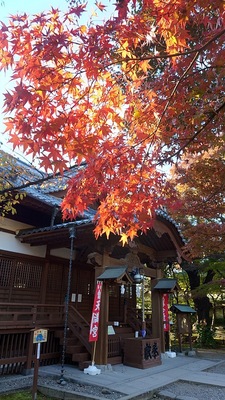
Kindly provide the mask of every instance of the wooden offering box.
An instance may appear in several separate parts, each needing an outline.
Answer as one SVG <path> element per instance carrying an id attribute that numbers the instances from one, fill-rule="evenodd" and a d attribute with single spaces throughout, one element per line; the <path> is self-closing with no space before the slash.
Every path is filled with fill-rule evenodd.
<path id="1" fill-rule="evenodd" d="M 128 338 L 124 340 L 124 365 L 131 366 L 137 368 L 142 368 L 142 369 L 151 367 L 156 366 L 161 364 L 160 343 L 159 339 L 149 338 L 143 338 Z"/>

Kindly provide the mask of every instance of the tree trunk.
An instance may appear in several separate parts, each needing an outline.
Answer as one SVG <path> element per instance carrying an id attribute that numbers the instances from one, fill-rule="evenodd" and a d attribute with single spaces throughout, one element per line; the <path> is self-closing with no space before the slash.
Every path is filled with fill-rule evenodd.
<path id="1" fill-rule="evenodd" d="M 205 295 L 201 296 L 199 296 L 193 297 L 193 299 L 198 318 L 198 323 L 202 322 L 206 323 L 206 325 L 210 326 L 211 324 L 210 312 L 211 308 L 211 304 L 209 298 Z M 191 291 L 196 289 L 199 288 L 200 284 L 200 278 L 198 269 L 193 269 L 193 266 L 192 269 L 187 268 L 186 271 L 188 275 L 190 284 Z M 212 278 L 212 271 L 209 271 L 205 279 L 204 283 L 205 283 L 209 282 Z"/>

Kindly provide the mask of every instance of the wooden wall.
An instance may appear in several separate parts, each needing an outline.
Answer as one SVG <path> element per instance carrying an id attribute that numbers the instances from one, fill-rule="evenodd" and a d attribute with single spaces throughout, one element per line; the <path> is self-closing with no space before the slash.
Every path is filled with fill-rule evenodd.
<path id="1" fill-rule="evenodd" d="M 132 285 L 128 285 L 127 284 L 125 293 L 121 296 L 120 289 L 120 285 L 116 284 L 117 285 L 111 285 L 109 288 L 109 319 L 112 323 L 112 321 L 124 322 L 126 317 L 125 315 L 126 313 L 126 309 L 127 307 L 131 308 L 135 308 L 136 306 L 136 298 L 134 288 Z"/>
<path id="2" fill-rule="evenodd" d="M 8 254 L 5 252 L 0 255 L 0 303 L 5 302 L 35 304 L 63 304 L 67 293 L 69 264 L 69 260 L 63 260 L 51 258 L 49 260 L 37 259 L 25 256 Z M 74 305 L 82 315 L 90 318 L 92 310 L 94 292 L 95 288 L 95 276 L 93 267 L 90 265 L 80 265 L 76 262 L 73 262 L 72 267 L 70 294 L 70 302 L 74 293 L 75 299 Z"/>
<path id="3" fill-rule="evenodd" d="M 89 321 L 91 320 L 91 316 L 95 289 L 95 272 L 93 266 L 85 264 L 81 265 L 77 264 L 74 270 L 73 276 L 73 280 L 71 286 L 71 294 L 74 293 L 76 294 L 76 299 L 75 306 L 80 313 Z"/>
<path id="4" fill-rule="evenodd" d="M 10 256 L 0 256 L 0 302 L 8 302 L 31 303 L 37 303 L 40 301 L 41 281 L 43 265 L 40 261 L 34 261 L 27 259 L 19 258 L 14 258 Z"/>
<path id="5" fill-rule="evenodd" d="M 67 265 L 61 264 L 54 262 L 50 262 L 47 267 L 48 268 L 47 275 L 46 295 L 45 300 L 44 302 L 48 304 L 63 304 L 64 300 L 65 300 L 65 296 L 67 289 L 67 285 L 68 267 Z"/>
<path id="6" fill-rule="evenodd" d="M 0 254 L 0 304 L 5 302 L 12 303 L 41 304 L 63 304 L 67 293 L 69 261 L 60 259 L 52 258 L 46 260 L 33 258 L 28 256 L 15 255 L 9 254 Z M 70 296 L 69 301 L 76 300 L 71 304 L 90 322 L 92 311 L 95 287 L 95 271 L 93 266 L 88 264 L 79 264 L 79 260 L 75 261 L 72 266 L 72 270 L 70 286 Z M 125 295 L 121 295 L 120 290 L 120 285 L 116 284 L 109 287 L 109 320 L 123 322 L 125 317 L 125 307 L 135 307 L 136 301 L 132 287 L 127 286 Z"/>
<path id="7" fill-rule="evenodd" d="M 61 262 L 47 262 L 42 259 L 37 259 L 21 255 L 4 254 L 0 254 L 0 302 L 25 303 L 33 304 L 37 303 L 60 304 L 64 301 L 67 284 L 67 273 L 68 267 Z"/>

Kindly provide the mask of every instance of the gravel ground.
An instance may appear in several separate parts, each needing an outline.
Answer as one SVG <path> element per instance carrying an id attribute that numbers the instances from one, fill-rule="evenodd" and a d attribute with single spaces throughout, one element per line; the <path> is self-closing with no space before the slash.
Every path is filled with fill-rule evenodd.
<path id="1" fill-rule="evenodd" d="M 205 372 L 215 373 L 225 375 L 225 363 L 223 360 L 222 362 L 212 367 L 205 370 Z"/>
<path id="2" fill-rule="evenodd" d="M 168 395 L 170 393 L 177 396 L 177 398 L 184 396 L 190 397 L 194 400 L 194 399 L 201 400 L 225 400 L 225 388 L 204 384 L 199 384 L 191 382 L 182 381 L 178 381 L 173 383 L 166 386 L 160 388 L 158 392 L 159 396 L 161 395 L 160 399 L 161 398 L 169 398 Z M 220 374 L 225 375 L 225 363 L 223 360 L 222 362 L 212 367 L 205 370 L 205 372 Z M 165 393 L 165 397 L 161 396 Z M 167 393 L 167 397 L 166 396 Z"/>
<path id="3" fill-rule="evenodd" d="M 49 388 L 53 388 L 58 390 L 75 392 L 81 394 L 86 394 L 94 397 L 98 399 L 102 399 L 117 400 L 124 396 L 124 394 L 120 392 L 116 391 L 112 391 L 106 388 L 93 385 L 88 385 L 81 383 L 69 382 L 67 381 L 65 386 L 58 383 L 58 381 L 53 378 L 49 377 L 38 377 L 38 386 L 46 386 Z M 29 376 L 18 376 L 14 377 L 10 376 L 6 376 L 0 378 L 0 397 L 1 399 L 1 394 L 16 391 L 20 389 L 32 388 L 33 382 L 33 377 Z"/>
<path id="4" fill-rule="evenodd" d="M 225 388 L 209 385 L 183 381 L 178 381 L 171 384 L 164 386 L 157 390 L 154 396 L 154 399 L 182 399 L 211 400 L 225 400 Z M 65 386 L 60 385 L 57 380 L 51 377 L 43 377 L 41 375 L 38 379 L 38 386 L 44 386 L 51 387 L 55 389 L 75 392 L 84 395 L 89 395 L 90 398 L 110 400 L 118 400 L 125 395 L 118 391 L 112 391 L 107 388 L 75 382 L 67 382 Z M 23 376 L 3 376 L 0 380 L 0 398 L 2 393 L 10 392 L 25 388 L 31 388 L 33 383 L 33 378 L 30 376 Z M 223 374 L 225 377 L 225 361 L 221 361 L 219 364 L 204 371 L 211 373 Z"/>
<path id="5" fill-rule="evenodd" d="M 168 397 L 171 392 L 172 396 L 170 397 L 174 399 L 174 395 L 176 395 L 175 399 L 180 398 L 185 399 L 185 397 L 198 400 L 225 400 L 225 388 L 209 385 L 193 383 L 189 383 L 184 381 L 178 381 L 174 383 L 160 388 L 159 398 L 171 398 Z"/>

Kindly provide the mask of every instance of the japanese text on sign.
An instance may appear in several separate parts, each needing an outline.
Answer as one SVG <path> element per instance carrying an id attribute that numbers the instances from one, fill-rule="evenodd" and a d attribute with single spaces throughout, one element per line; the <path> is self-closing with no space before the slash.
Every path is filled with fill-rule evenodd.
<path id="1" fill-rule="evenodd" d="M 90 327 L 89 340 L 90 342 L 99 340 L 98 339 L 99 321 L 100 311 L 101 297 L 103 281 L 97 281 L 96 289 L 95 294 L 92 312 L 92 315 Z"/>
<path id="2" fill-rule="evenodd" d="M 48 330 L 46 329 L 36 329 L 35 331 L 34 329 L 33 343 L 40 343 L 47 342 L 47 336 Z"/>
<path id="3" fill-rule="evenodd" d="M 163 315 L 164 331 L 167 332 L 168 332 L 170 328 L 169 323 L 169 313 L 168 309 L 169 303 L 169 297 L 168 293 L 164 293 L 163 296 Z"/>

